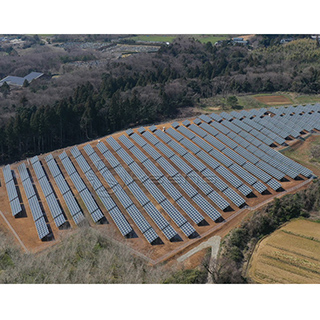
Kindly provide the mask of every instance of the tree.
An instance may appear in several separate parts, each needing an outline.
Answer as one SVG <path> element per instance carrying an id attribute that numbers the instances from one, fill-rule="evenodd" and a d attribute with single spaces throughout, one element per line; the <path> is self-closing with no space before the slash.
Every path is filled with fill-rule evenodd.
<path id="1" fill-rule="evenodd" d="M 2 93 L 4 98 L 8 98 L 7 97 L 10 93 L 10 86 L 6 83 L 8 82 L 4 82 L 0 89 L 1 93 Z"/>
<path id="2" fill-rule="evenodd" d="M 229 96 L 227 99 L 227 104 L 233 108 L 237 106 L 238 104 L 238 100 L 236 96 Z"/>

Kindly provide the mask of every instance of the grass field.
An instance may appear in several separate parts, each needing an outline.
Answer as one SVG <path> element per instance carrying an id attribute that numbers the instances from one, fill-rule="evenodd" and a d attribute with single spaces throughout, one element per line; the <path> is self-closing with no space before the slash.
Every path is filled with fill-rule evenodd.
<path id="1" fill-rule="evenodd" d="M 288 148 L 281 152 L 284 154 L 284 155 L 300 163 L 305 166 L 311 170 L 319 177 L 320 177 L 320 163 L 315 161 L 310 161 L 312 160 L 310 150 L 314 145 L 320 144 L 320 136 L 312 135 L 304 141 L 299 141 L 294 145 Z"/>
<path id="2" fill-rule="evenodd" d="M 128 38 L 137 41 L 146 41 L 146 42 L 150 41 L 151 42 L 156 41 L 163 42 L 167 42 L 171 43 L 178 35 L 139 35 Z M 183 35 L 186 36 L 196 39 L 203 43 L 211 42 L 213 44 L 218 41 L 223 40 L 230 38 L 229 36 L 225 35 L 214 35 L 198 34 L 196 35 Z"/>
<path id="3" fill-rule="evenodd" d="M 253 96 L 253 98 L 259 101 L 259 102 L 269 106 L 282 105 L 292 105 L 293 103 L 293 101 L 288 96 L 284 95 L 257 95 Z"/>
<path id="4" fill-rule="evenodd" d="M 134 36 L 127 39 L 129 39 L 137 41 L 144 41 L 148 42 L 149 41 L 154 42 L 152 41 L 163 42 L 171 42 L 178 36 L 176 35 L 136 35 L 138 36 Z"/>
<path id="5" fill-rule="evenodd" d="M 259 283 L 320 283 L 320 223 L 299 219 L 289 223 L 260 242 L 253 255 L 248 274 L 253 281 Z"/>

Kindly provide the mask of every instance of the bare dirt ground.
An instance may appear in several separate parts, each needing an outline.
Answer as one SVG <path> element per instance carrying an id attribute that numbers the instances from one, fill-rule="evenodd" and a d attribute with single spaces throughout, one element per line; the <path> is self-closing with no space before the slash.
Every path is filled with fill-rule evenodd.
<path id="1" fill-rule="evenodd" d="M 262 103 L 272 106 L 281 105 L 288 105 L 292 104 L 292 101 L 287 97 L 280 95 L 270 95 L 265 96 L 255 96 L 254 99 L 255 99 Z"/>
<path id="2" fill-rule="evenodd" d="M 256 283 L 320 283 L 320 223 L 300 219 L 290 222 L 267 237 L 262 240 L 257 246 L 252 257 L 248 272 L 249 277 Z"/>

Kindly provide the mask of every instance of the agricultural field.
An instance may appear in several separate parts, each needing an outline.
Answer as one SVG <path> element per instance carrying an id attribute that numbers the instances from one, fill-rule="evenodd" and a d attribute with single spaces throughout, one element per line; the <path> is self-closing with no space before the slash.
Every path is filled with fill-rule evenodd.
<path id="1" fill-rule="evenodd" d="M 266 105 L 271 106 L 287 105 L 291 105 L 292 104 L 292 100 L 290 98 L 283 95 L 255 95 L 254 98 L 260 102 Z"/>
<path id="2" fill-rule="evenodd" d="M 271 284 L 274 283 L 306 283 L 311 284 L 316 283 L 320 283 L 320 223 L 300 219 L 290 222 L 261 241 L 254 252 L 249 270 L 248 275 L 254 282 Z"/>

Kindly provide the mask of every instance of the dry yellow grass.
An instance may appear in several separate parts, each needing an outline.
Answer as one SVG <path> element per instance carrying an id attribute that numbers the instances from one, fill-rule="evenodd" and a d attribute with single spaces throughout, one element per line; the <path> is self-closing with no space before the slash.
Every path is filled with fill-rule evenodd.
<path id="1" fill-rule="evenodd" d="M 297 220 L 291 222 L 261 241 L 254 253 L 248 273 L 249 276 L 254 282 L 261 283 L 320 283 L 320 224 L 318 223 L 306 220 Z"/>

